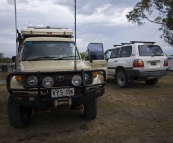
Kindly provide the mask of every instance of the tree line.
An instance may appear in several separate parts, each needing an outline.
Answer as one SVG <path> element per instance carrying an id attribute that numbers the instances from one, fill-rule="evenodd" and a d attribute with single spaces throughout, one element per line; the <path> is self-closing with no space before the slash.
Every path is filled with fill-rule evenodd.
<path id="1" fill-rule="evenodd" d="M 12 63 L 12 58 L 6 57 L 5 58 L 3 53 L 0 53 L 0 63 Z"/>
<path id="2" fill-rule="evenodd" d="M 172 46 L 173 46 L 173 0 L 141 0 L 140 2 L 136 3 L 136 4 L 133 9 L 134 10 L 129 11 L 127 15 L 126 16 L 129 22 L 131 22 L 140 26 L 144 24 L 145 24 L 145 20 L 156 24 L 160 25 L 160 26 L 159 30 L 163 33 L 160 36 L 165 42 Z"/>

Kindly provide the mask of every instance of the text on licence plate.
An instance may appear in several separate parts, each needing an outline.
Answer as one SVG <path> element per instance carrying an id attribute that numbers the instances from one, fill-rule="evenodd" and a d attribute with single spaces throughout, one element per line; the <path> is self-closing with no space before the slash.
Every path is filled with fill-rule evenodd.
<path id="1" fill-rule="evenodd" d="M 151 62 L 151 65 L 157 65 L 157 62 Z"/>
<path id="2" fill-rule="evenodd" d="M 74 94 L 74 88 L 65 88 L 63 89 L 52 89 L 51 92 L 51 97 L 58 97 L 69 96 L 73 96 Z"/>

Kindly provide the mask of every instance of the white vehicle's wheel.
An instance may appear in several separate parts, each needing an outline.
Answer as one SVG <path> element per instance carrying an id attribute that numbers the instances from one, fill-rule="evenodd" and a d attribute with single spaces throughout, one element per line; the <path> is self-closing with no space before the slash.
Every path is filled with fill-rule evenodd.
<path id="1" fill-rule="evenodd" d="M 117 78 L 116 78 L 118 86 L 121 88 L 122 88 L 126 87 L 128 82 L 126 74 L 124 70 L 120 70 L 117 74 Z"/>
<path id="2" fill-rule="evenodd" d="M 32 108 L 30 108 L 22 106 L 12 103 L 9 100 L 8 103 L 8 115 L 9 121 L 11 125 L 12 126 L 16 128 L 23 127 L 29 124 L 31 116 L 32 110 Z"/>
<path id="3" fill-rule="evenodd" d="M 84 117 L 87 119 L 95 119 L 97 115 L 97 99 L 93 99 L 88 102 L 84 104 Z"/>

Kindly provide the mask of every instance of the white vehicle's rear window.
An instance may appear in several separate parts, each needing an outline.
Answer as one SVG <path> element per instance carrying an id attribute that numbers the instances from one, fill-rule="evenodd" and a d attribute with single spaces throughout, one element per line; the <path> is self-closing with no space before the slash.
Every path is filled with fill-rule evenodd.
<path id="1" fill-rule="evenodd" d="M 164 54 L 161 48 L 159 47 L 161 46 L 155 45 L 138 45 L 139 55 L 142 56 L 163 56 Z"/>

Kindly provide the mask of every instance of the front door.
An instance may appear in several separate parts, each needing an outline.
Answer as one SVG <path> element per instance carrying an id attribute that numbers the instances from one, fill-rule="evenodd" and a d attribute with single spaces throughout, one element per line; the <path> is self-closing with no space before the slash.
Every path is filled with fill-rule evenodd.
<path id="1" fill-rule="evenodd" d="M 93 69 L 104 69 L 106 73 L 107 76 L 107 62 L 104 57 L 104 51 L 103 44 L 101 43 L 89 43 L 87 49 L 85 57 L 85 60 L 89 66 Z"/>

